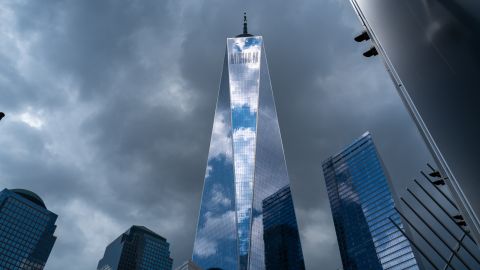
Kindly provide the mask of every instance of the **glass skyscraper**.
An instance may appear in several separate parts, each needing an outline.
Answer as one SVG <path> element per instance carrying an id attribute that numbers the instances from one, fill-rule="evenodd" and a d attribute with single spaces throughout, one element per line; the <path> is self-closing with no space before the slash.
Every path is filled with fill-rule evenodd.
<path id="1" fill-rule="evenodd" d="M 170 257 L 169 244 L 166 239 L 143 226 L 138 226 L 134 225 L 128 230 L 107 246 L 103 258 L 98 262 L 97 270 L 148 270 L 152 269 L 159 270 L 172 270 L 173 261 Z"/>
<path id="2" fill-rule="evenodd" d="M 266 269 L 266 252 L 264 238 L 264 214 L 263 203 L 265 199 L 285 188 L 289 188 L 289 182 L 268 68 L 262 37 L 247 34 L 245 21 L 243 34 L 233 38 L 228 38 L 221 82 L 215 115 L 199 216 L 192 258 L 194 262 L 204 269 L 217 268 L 225 270 L 257 270 Z M 303 260 L 291 195 L 287 193 L 282 199 L 292 206 L 285 220 L 278 219 L 276 225 L 290 226 L 297 242 L 290 247 L 295 250 L 299 262 Z M 283 268 L 284 269 L 304 269 L 300 268 Z"/>
<path id="3" fill-rule="evenodd" d="M 329 158 L 323 162 L 323 169 L 335 227 L 344 270 L 361 270 L 365 269 L 374 270 L 387 269 L 391 270 L 404 269 L 419 269 L 413 250 L 409 242 L 388 218 L 389 217 L 403 229 L 403 225 L 399 215 L 394 208 L 394 200 L 388 182 L 388 177 L 376 149 L 370 133 L 367 132 L 339 153 Z"/>
<path id="4" fill-rule="evenodd" d="M 40 197 L 31 191 L 20 189 L 4 189 L 0 194 L 0 269 L 19 269 L 42 270 L 46 263 L 55 242 L 56 238 L 53 234 L 56 228 L 55 222 L 57 218 L 57 215 L 48 210 Z"/>
<path id="5" fill-rule="evenodd" d="M 293 203 L 291 197 L 291 192 L 289 186 L 285 186 L 275 193 L 263 200 L 262 206 L 263 212 L 263 221 L 265 253 L 265 265 L 267 270 L 300 269 L 305 269 L 304 264 L 302 250 L 300 244 Z"/>

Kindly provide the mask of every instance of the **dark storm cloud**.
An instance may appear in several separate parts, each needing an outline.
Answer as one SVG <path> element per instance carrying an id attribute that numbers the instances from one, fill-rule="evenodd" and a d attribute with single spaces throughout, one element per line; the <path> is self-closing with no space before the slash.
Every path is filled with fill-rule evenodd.
<path id="1" fill-rule="evenodd" d="M 275 97 L 301 233 L 307 269 L 335 269 L 341 265 L 321 169 L 321 162 L 367 130 L 372 132 L 388 169 L 395 179 L 411 179 L 429 158 L 414 126 L 402 105 L 379 59 L 364 59 L 361 54 L 368 44 L 354 44 L 352 37 L 362 29 L 348 1 L 273 1 L 61 1 L 7 2 L 0 5 L 0 34 L 3 41 L 0 47 L 0 109 L 8 114 L 1 123 L 0 180 L 5 188 L 21 187 L 30 189 L 42 196 L 51 210 L 59 214 L 56 244 L 46 269 L 94 269 L 106 245 L 132 224 L 145 225 L 169 239 L 176 266 L 191 255 L 216 98 L 225 49 L 225 38 L 240 33 L 242 11 L 248 10 L 250 31 L 264 36 Z"/>

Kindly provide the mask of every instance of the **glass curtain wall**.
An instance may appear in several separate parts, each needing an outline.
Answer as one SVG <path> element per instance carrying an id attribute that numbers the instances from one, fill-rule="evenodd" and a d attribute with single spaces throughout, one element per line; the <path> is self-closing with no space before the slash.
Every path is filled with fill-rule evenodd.
<path id="1" fill-rule="evenodd" d="M 289 182 L 276 112 L 262 37 L 258 36 L 227 38 L 227 49 L 214 122 L 198 224 L 192 260 L 202 268 L 241 269 L 265 269 L 265 247 L 262 203 L 264 199 L 289 186 Z M 294 211 L 290 215 L 290 226 L 293 218 L 293 234 L 297 235 L 297 244 L 292 246 L 303 267 L 286 269 L 304 269 L 303 260 Z M 291 194 L 287 193 L 287 199 L 293 204 Z"/>

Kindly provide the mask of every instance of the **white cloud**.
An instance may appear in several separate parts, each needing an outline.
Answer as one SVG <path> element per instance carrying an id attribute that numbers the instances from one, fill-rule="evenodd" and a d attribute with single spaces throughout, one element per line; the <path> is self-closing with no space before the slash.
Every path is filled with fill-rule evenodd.
<path id="1" fill-rule="evenodd" d="M 230 90 L 231 98 L 231 104 L 232 108 L 240 108 L 245 106 L 249 108 L 251 113 L 254 113 L 258 111 L 258 107 L 259 89 L 258 91 L 259 80 L 254 81 L 244 80 L 238 80 L 230 79 L 230 84 L 231 92 Z M 258 79 L 260 74 L 255 75 L 253 74 L 242 74 L 242 79 L 243 77 L 250 78 L 255 78 L 256 75 Z M 250 71 L 247 73 L 258 73 L 258 71 Z M 235 77 L 232 71 L 230 76 Z"/>
<path id="2" fill-rule="evenodd" d="M 210 202 L 214 204 L 215 205 L 220 205 L 224 207 L 227 207 L 231 205 L 231 199 L 226 197 L 224 194 L 222 189 L 220 185 L 216 184 L 214 184 L 212 190 L 211 199 L 210 197 Z"/>
<path id="3" fill-rule="evenodd" d="M 235 223 L 235 211 L 228 211 L 220 215 L 214 215 L 210 212 L 205 213 L 203 217 L 205 221 L 204 226 L 198 231 L 194 249 L 195 255 L 202 257 L 207 257 L 216 253 L 218 247 L 218 243 L 220 240 L 235 239 L 235 234 L 234 230 L 230 230 L 226 229 L 226 225 Z"/>
<path id="4" fill-rule="evenodd" d="M 18 120 L 24 123 L 33 128 L 40 129 L 41 129 L 45 122 L 41 117 L 41 113 L 33 113 L 30 107 L 26 112 L 21 113 L 17 118 L 18 118 Z"/>
<path id="5" fill-rule="evenodd" d="M 221 155 L 224 155 L 228 161 L 231 161 L 232 151 L 232 143 L 231 139 L 229 126 L 226 121 L 230 121 L 230 116 L 229 111 L 217 111 L 215 114 L 210 146 L 209 155 L 209 159 L 217 158 Z"/>
<path id="6" fill-rule="evenodd" d="M 209 177 L 210 177 L 212 170 L 213 172 L 213 167 L 209 165 L 208 164 L 206 170 L 205 175 L 205 179 Z"/>
<path id="7" fill-rule="evenodd" d="M 194 250 L 195 254 L 200 257 L 207 257 L 213 255 L 217 252 L 217 242 L 212 240 L 210 237 L 199 237 L 197 240 L 196 245 L 200 247 L 202 247 Z"/>
<path id="8" fill-rule="evenodd" d="M 336 234 L 331 225 L 328 221 L 332 218 L 330 212 L 323 211 L 320 209 L 318 209 L 307 211 L 300 211 L 300 216 L 305 219 L 306 225 L 301 232 L 301 234 L 303 237 L 305 248 L 309 250 L 316 250 L 312 247 L 317 247 L 321 245 L 332 244 L 336 242 Z"/>
<path id="9" fill-rule="evenodd" d="M 233 135 L 234 147 L 235 182 L 236 190 L 236 204 L 238 213 L 238 221 L 240 223 L 249 217 L 253 194 L 253 181 L 255 165 L 256 135 L 255 131 L 249 128 L 241 128 L 234 131 Z"/>
<path id="10" fill-rule="evenodd" d="M 38 66 L 31 54 L 31 48 L 37 40 L 38 36 L 35 32 L 30 35 L 22 35 L 16 28 L 18 21 L 14 8 L 4 3 L 0 5 L 0 17 L 2 18 L 2 22 L 0 25 L 0 36 L 3 40 L 0 44 L 0 56 L 2 56 L 2 61 L 7 60 L 23 78 L 30 78 L 35 73 L 39 73 L 33 68 Z"/>
<path id="11" fill-rule="evenodd" d="M 57 257 L 53 260 L 49 260 L 48 267 L 53 268 L 63 266 L 70 262 L 73 258 L 78 256 L 84 258 L 92 258 L 89 263 L 94 263 L 102 257 L 106 246 L 127 229 L 122 227 L 106 213 L 103 212 L 96 206 L 91 205 L 84 201 L 74 199 L 67 202 L 62 208 L 57 211 L 61 213 L 57 222 L 57 229 L 55 234 L 58 238 L 53 250 L 54 254 L 58 248 L 63 246 L 68 247 L 80 247 L 75 254 L 71 252 L 64 253 L 65 257 Z M 86 244 L 78 246 L 78 242 Z M 93 265 L 88 265 L 91 267 L 96 267 Z"/>
<path id="12" fill-rule="evenodd" d="M 332 219 L 330 211 L 317 208 L 315 209 L 296 209 L 297 219 L 301 221 L 299 231 L 300 232 L 302 248 L 305 258 L 317 258 L 319 262 L 326 261 L 324 262 L 340 261 L 340 256 L 336 238 L 336 234 L 332 223 Z"/>

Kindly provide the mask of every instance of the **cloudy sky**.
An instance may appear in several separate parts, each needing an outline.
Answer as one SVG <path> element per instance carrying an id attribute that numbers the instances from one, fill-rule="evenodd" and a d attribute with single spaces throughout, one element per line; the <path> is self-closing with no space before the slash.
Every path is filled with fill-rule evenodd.
<path id="1" fill-rule="evenodd" d="M 250 32 L 263 35 L 266 48 L 307 269 L 337 269 L 341 263 L 320 163 L 367 130 L 372 132 L 380 153 L 396 185 L 400 188 L 431 160 L 418 132 L 401 102 L 380 58 L 364 58 L 361 54 L 370 44 L 356 44 L 352 38 L 361 31 L 361 26 L 348 0 L 256 1 L 184 0 L 146 1 L 90 1 L 58 0 L 33 1 L 5 0 L 0 2 L 0 110 L 8 114 L 0 123 L 0 187 L 30 189 L 42 197 L 50 210 L 58 214 L 57 241 L 47 264 L 46 270 L 72 270 L 95 269 L 106 245 L 133 224 L 145 225 L 169 239 L 175 266 L 191 256 L 195 229 L 224 54 L 226 39 L 241 32 L 243 10 L 248 11 Z"/>

